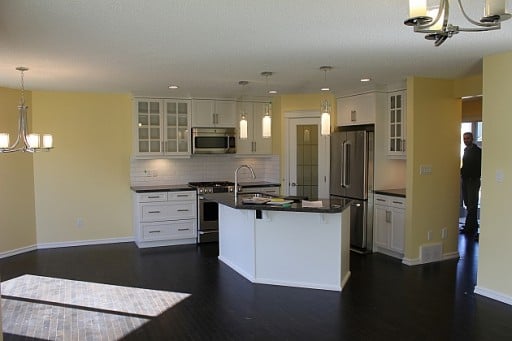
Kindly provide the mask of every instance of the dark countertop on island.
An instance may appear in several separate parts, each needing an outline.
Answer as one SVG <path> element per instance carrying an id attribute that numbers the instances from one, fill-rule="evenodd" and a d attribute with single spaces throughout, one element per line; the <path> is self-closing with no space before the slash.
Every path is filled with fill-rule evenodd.
<path id="1" fill-rule="evenodd" d="M 405 198 L 406 196 L 406 190 L 405 188 L 402 188 L 398 189 L 388 189 L 374 190 L 374 193 L 377 194 L 393 196 L 397 197 L 401 197 Z"/>
<path id="2" fill-rule="evenodd" d="M 132 191 L 139 193 L 146 192 L 153 192 L 174 191 L 196 191 L 196 189 L 189 186 L 189 185 L 185 184 L 181 184 L 179 185 L 156 185 L 136 186 L 132 186 L 130 187 Z"/>
<path id="3" fill-rule="evenodd" d="M 265 204 L 246 204 L 242 203 L 243 194 L 239 195 L 237 204 L 235 206 L 234 193 L 213 193 L 204 195 L 207 199 L 232 208 L 241 209 L 275 211 L 299 212 L 322 213 L 339 213 L 349 206 L 352 201 L 347 199 L 340 199 L 336 198 L 328 199 L 317 199 L 322 201 L 322 207 L 303 207 L 301 202 L 289 204 L 285 206 Z"/>

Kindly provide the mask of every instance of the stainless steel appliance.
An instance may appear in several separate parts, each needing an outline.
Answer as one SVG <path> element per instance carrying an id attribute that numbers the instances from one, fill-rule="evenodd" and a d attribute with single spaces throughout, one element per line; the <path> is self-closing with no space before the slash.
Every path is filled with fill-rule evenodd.
<path id="1" fill-rule="evenodd" d="M 330 195 L 354 200 L 351 207 L 350 232 L 350 242 L 352 250 L 365 253 L 372 251 L 373 235 L 373 190 L 374 168 L 374 125 L 369 125 L 338 128 L 330 137 Z"/>
<path id="2" fill-rule="evenodd" d="M 234 192 L 234 183 L 225 181 L 214 181 L 212 182 L 190 182 L 189 186 L 196 188 L 198 199 L 198 206 L 197 241 L 198 243 L 213 242 L 218 242 L 218 204 L 205 198 L 203 194 L 214 193 Z"/>
<path id="3" fill-rule="evenodd" d="M 193 154 L 228 154 L 236 152 L 236 133 L 235 128 L 200 128 L 196 127 L 192 129 L 192 150 Z"/>

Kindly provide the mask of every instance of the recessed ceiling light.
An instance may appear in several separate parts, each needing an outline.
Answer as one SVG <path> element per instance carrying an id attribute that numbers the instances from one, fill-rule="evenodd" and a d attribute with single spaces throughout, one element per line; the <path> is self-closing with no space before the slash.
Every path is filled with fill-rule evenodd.
<path id="1" fill-rule="evenodd" d="M 177 85 L 169 85 L 169 87 L 167 88 L 172 89 L 177 89 L 180 87 Z"/>
<path id="2" fill-rule="evenodd" d="M 271 94 L 277 94 L 277 91 L 275 90 L 269 90 L 268 93 Z"/>
<path id="3" fill-rule="evenodd" d="M 328 87 L 323 87 L 322 86 L 321 91 L 330 91 L 330 88 Z"/>
<path id="4" fill-rule="evenodd" d="M 372 79 L 368 77 L 364 77 L 359 81 L 364 82 L 371 82 Z"/>

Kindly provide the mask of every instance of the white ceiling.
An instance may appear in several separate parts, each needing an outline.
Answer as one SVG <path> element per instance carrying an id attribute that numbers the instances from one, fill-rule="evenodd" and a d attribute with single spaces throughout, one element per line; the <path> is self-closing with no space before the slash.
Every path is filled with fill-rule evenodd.
<path id="1" fill-rule="evenodd" d="M 0 5 L 0 87 L 19 88 L 19 74 L 14 67 L 22 65 L 31 68 L 25 75 L 26 89 L 39 90 L 114 92 L 130 92 L 136 95 L 175 97 L 239 97 L 243 90 L 237 81 L 248 80 L 243 95 L 264 96 L 268 87 L 276 88 L 281 93 L 316 93 L 325 82 L 320 66 L 330 65 L 334 68 L 327 73 L 327 82 L 338 95 L 361 87 L 360 78 L 369 75 L 375 85 L 401 82 L 409 75 L 443 78 L 457 78 L 481 73 L 483 56 L 512 49 L 512 21 L 504 22 L 501 30 L 477 33 L 461 33 L 449 39 L 441 47 L 434 47 L 433 43 L 403 24 L 408 14 L 408 0 L 329 0 L 317 1 L 295 0 L 96 0 L 71 1 L 66 0 L 1 0 Z M 466 1 L 469 13 L 479 18 L 483 11 L 483 0 Z M 451 23 L 465 26 L 455 1 L 451 0 Z M 261 71 L 274 71 L 267 85 Z M 170 83 L 180 84 L 180 89 L 171 91 L 167 88 Z"/>

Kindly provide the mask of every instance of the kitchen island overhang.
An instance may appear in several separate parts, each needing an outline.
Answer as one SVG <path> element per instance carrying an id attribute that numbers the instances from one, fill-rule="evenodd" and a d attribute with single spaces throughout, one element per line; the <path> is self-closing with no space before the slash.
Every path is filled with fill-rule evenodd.
<path id="1" fill-rule="evenodd" d="M 233 194 L 208 194 L 209 199 L 219 203 L 219 259 L 251 282 L 256 283 L 308 288 L 341 291 L 350 276 L 349 262 L 350 246 L 350 200 L 322 199 L 322 207 L 302 207 L 301 203 L 295 203 L 288 207 L 269 205 L 249 205 L 235 202 Z"/>

